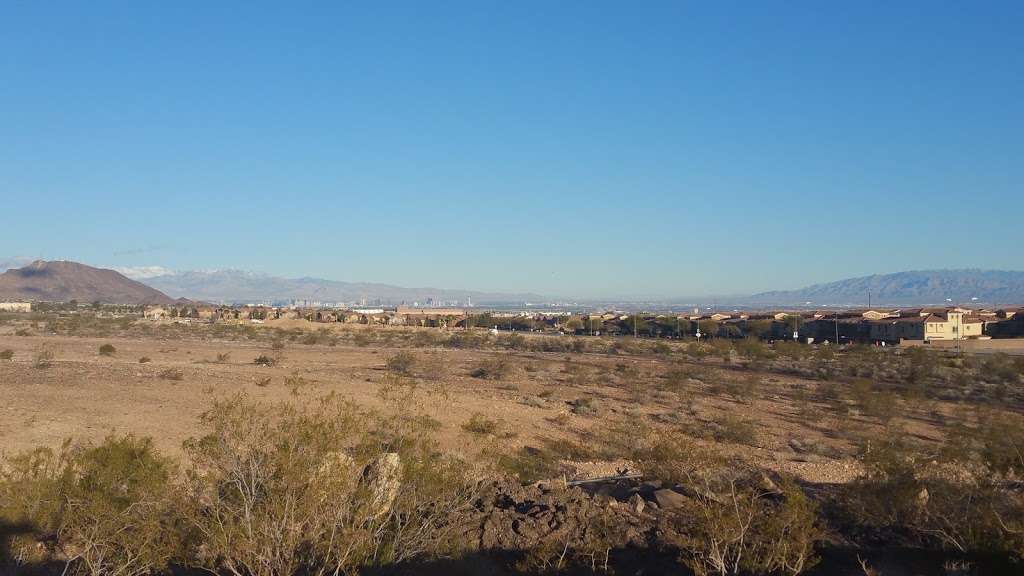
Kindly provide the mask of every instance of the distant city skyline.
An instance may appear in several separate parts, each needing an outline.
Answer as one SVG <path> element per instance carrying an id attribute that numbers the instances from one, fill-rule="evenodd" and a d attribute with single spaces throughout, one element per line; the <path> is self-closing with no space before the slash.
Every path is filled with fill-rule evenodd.
<path id="1" fill-rule="evenodd" d="M 240 269 L 281 276 L 595 299 L 750 294 L 878 273 L 947 268 L 1019 269 L 1024 207 L 1024 76 L 1020 72 L 1024 4 L 927 2 L 787 5 L 652 3 L 407 3 L 355 6 L 319 2 L 306 6 L 184 2 L 164 5 L 19 3 L 5 7 L 0 31 L 0 198 L 2 255 L 67 259 L 103 267 L 160 267 L 173 270 Z"/>

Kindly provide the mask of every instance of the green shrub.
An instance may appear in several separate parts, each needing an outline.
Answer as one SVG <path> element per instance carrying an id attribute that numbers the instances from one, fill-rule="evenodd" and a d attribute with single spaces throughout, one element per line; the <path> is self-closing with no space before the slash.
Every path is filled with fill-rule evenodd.
<path id="1" fill-rule="evenodd" d="M 39 449 L 13 458 L 0 480 L 0 520 L 22 522 L 32 526 L 36 538 L 56 538 L 57 547 L 67 559 L 69 572 L 97 576 L 111 574 L 133 576 L 163 571 L 171 560 L 184 554 L 184 533 L 177 524 L 180 503 L 173 481 L 174 463 L 157 455 L 150 440 L 129 436 L 109 437 L 98 446 L 71 449 L 67 444 L 60 453 L 47 449 Z M 18 546 L 29 544 L 23 540 Z"/>

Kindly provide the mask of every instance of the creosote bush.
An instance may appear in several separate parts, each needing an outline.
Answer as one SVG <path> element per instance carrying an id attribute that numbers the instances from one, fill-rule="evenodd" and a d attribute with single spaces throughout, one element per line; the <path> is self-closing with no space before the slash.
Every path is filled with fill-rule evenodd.
<path id="1" fill-rule="evenodd" d="M 412 352 L 404 351 L 400 351 L 387 359 L 386 364 L 387 369 L 394 373 L 402 375 L 410 375 L 416 366 L 417 362 L 417 358 Z"/>
<path id="2" fill-rule="evenodd" d="M 494 380 L 504 380 L 511 372 L 512 366 L 508 361 L 502 358 L 490 358 L 480 362 L 470 371 L 470 375 L 475 378 Z"/>

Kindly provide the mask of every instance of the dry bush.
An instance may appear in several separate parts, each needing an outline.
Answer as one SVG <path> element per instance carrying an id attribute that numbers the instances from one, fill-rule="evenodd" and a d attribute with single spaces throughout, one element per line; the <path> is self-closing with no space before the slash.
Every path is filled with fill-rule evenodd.
<path id="1" fill-rule="evenodd" d="M 716 421 L 717 426 L 712 432 L 715 439 L 720 441 L 729 442 L 746 445 L 755 445 L 757 428 L 753 422 L 728 413 Z"/>
<path id="2" fill-rule="evenodd" d="M 599 411 L 597 404 L 592 397 L 581 397 L 570 401 L 570 411 L 574 414 L 582 416 L 596 416 Z"/>
<path id="3" fill-rule="evenodd" d="M 411 375 L 417 364 L 417 358 L 415 354 L 407 351 L 401 351 L 386 359 L 386 368 L 393 373 L 404 375 Z"/>
<path id="4" fill-rule="evenodd" d="M 0 478 L 0 520 L 25 523 L 32 526 L 34 538 L 52 540 L 67 565 L 66 573 L 94 575 L 138 576 L 163 571 L 172 559 L 181 557 L 184 547 L 184 534 L 177 525 L 180 500 L 173 482 L 174 463 L 156 454 L 150 440 L 126 436 L 121 438 L 109 437 L 100 445 L 71 448 L 67 443 L 60 452 L 40 448 L 13 458 Z M 15 543 L 24 558 L 30 541 Z"/>
<path id="5" fill-rule="evenodd" d="M 904 434 L 892 429 L 886 435 L 867 441 L 860 456 L 865 473 L 848 487 L 843 503 L 845 518 L 861 527 L 883 533 L 906 532 L 915 544 L 955 550 L 962 553 L 981 552 L 1009 553 L 1024 557 L 1024 495 L 1015 484 L 1005 482 L 1001 471 L 1004 458 L 995 458 L 991 468 L 981 453 L 987 448 L 970 443 L 960 444 L 945 451 L 947 465 L 940 465 L 933 454 L 907 442 Z M 1020 445 L 1009 446 L 1009 461 L 1018 457 Z M 1020 431 L 1015 438 L 1020 441 Z"/>
<path id="6" fill-rule="evenodd" d="M 502 454 L 496 459 L 498 468 L 517 477 L 522 484 L 530 484 L 542 480 L 558 477 L 561 471 L 557 454 L 549 450 L 530 446 L 524 446 L 510 453 Z"/>
<path id="7" fill-rule="evenodd" d="M 312 408 L 259 405 L 240 397 L 216 404 L 202 419 L 213 431 L 208 436 L 188 443 L 187 450 L 195 464 L 191 476 L 200 504 L 190 517 L 205 543 L 197 562 L 207 570 L 254 575 L 354 573 L 359 567 L 407 561 L 423 555 L 445 555 L 460 546 L 456 537 L 476 496 L 475 486 L 465 479 L 462 464 L 437 455 L 427 433 L 404 414 L 374 421 L 350 404 L 329 397 Z"/>
<path id="8" fill-rule="evenodd" d="M 33 360 L 33 367 L 37 369 L 46 369 L 52 366 L 53 361 L 55 357 L 55 354 L 52 349 L 44 345 L 39 348 L 34 355 Z"/>
<path id="9" fill-rule="evenodd" d="M 273 357 L 263 354 L 254 359 L 253 363 L 260 366 L 269 367 L 276 365 L 277 359 Z"/>
<path id="10" fill-rule="evenodd" d="M 225 363 L 229 361 L 231 353 L 229 352 L 225 352 L 221 353 L 218 353 L 215 361 L 218 363 Z"/>
<path id="11" fill-rule="evenodd" d="M 489 358 L 479 362 L 470 372 L 470 375 L 475 378 L 494 380 L 502 380 L 508 377 L 512 371 L 512 366 L 505 358 Z"/>
<path id="12" fill-rule="evenodd" d="M 0 352 L 0 360 L 12 360 L 14 355 L 14 351 L 10 349 L 5 349 Z"/>
<path id="13" fill-rule="evenodd" d="M 303 390 L 315 384 L 317 382 L 305 378 L 297 372 L 293 372 L 292 374 L 284 378 L 284 382 L 285 386 L 291 389 L 292 395 L 298 395 Z"/>
<path id="14" fill-rule="evenodd" d="M 501 438 L 511 438 L 515 436 L 515 432 L 510 430 L 504 421 L 489 419 L 481 413 L 474 413 L 461 427 L 464 431 L 475 434 L 495 436 Z"/>
<path id="15" fill-rule="evenodd" d="M 104 344 L 100 346 L 98 352 L 100 356 L 113 356 L 117 353 L 116 347 L 108 343 L 109 344 Z"/>
<path id="16" fill-rule="evenodd" d="M 766 486 L 763 480 L 735 469 L 706 470 L 690 479 L 697 492 L 682 508 L 670 516 L 667 538 L 682 551 L 681 561 L 697 575 L 726 574 L 799 574 L 816 564 L 814 545 L 825 537 L 818 519 L 816 506 L 792 481 L 783 480 L 779 486 Z"/>
<path id="17" fill-rule="evenodd" d="M 158 377 L 165 380 L 178 381 L 183 380 L 184 376 L 183 372 L 179 369 L 171 367 L 173 368 L 168 368 L 162 371 L 158 374 Z"/>
<path id="18" fill-rule="evenodd" d="M 138 359 L 138 363 L 142 364 L 151 362 L 151 358 L 147 356 L 143 356 Z"/>

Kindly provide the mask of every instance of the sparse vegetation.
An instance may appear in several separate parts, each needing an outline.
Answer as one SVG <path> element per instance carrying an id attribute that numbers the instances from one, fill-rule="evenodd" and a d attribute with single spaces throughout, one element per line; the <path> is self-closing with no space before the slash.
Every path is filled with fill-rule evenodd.
<path id="1" fill-rule="evenodd" d="M 269 367 L 275 366 L 277 362 L 276 358 L 266 355 L 261 355 L 254 359 L 253 363 L 260 366 Z"/>
<path id="2" fill-rule="evenodd" d="M 393 355 L 387 359 L 386 364 L 387 369 L 394 373 L 404 375 L 411 375 L 417 364 L 417 358 L 413 353 L 406 351 L 402 351 Z"/>
<path id="3" fill-rule="evenodd" d="M 14 351 L 10 349 L 5 349 L 0 352 L 0 360 L 8 360 L 6 361 L 12 360 L 14 355 Z"/>
<path id="4" fill-rule="evenodd" d="M 193 568 L 221 573 L 353 573 L 396 563 L 506 551 L 520 569 L 632 572 L 619 564 L 636 552 L 665 555 L 695 574 L 799 574 L 814 565 L 816 554 L 839 541 L 853 551 L 906 547 L 972 564 L 991 557 L 1018 567 L 1024 555 L 1024 461 L 1019 358 L 959 356 L 928 350 L 716 340 L 699 344 L 604 338 L 487 335 L 484 331 L 439 331 L 365 328 L 312 333 L 319 343 L 364 341 L 362 349 L 297 348 L 288 354 L 289 374 L 272 386 L 271 372 L 228 361 L 232 351 L 261 349 L 274 342 L 304 343 L 310 330 L 199 326 L 198 334 L 220 333 L 224 340 L 197 347 L 182 327 L 148 328 L 159 341 L 177 340 L 145 351 L 161 362 L 158 378 L 179 381 L 189 372 L 189 385 L 148 387 L 212 402 L 225 374 L 238 374 L 253 395 L 288 402 L 260 404 L 243 397 L 218 401 L 204 418 L 205 435 L 190 442 L 180 463 L 162 457 L 143 438 L 125 437 L 8 457 L 0 473 L 0 526 L 29 526 L 28 531 L 0 537 L 0 548 L 26 564 L 70 558 L 69 574 L 118 573 L 108 562 L 119 561 L 127 575 Z M 128 374 L 132 383 L 147 373 L 142 368 L 95 359 L 95 339 L 74 347 L 61 343 L 61 379 L 85 357 L 93 374 Z M 366 478 L 391 467 L 397 453 L 401 480 L 387 511 Z M 372 412 L 322 392 L 378 391 L 380 401 Z M 643 478 L 576 489 L 560 481 L 636 472 Z M 58 379 L 14 363 L 1 370 L 49 384 Z M 257 366 L 281 366 L 268 351 L 252 361 Z M 475 411 L 466 421 L 465 404 L 448 413 L 449 406 L 468 397 Z M 259 483 L 260 490 L 246 492 L 234 478 Z M 109 477 L 98 478 L 96 462 L 109 462 Z M 452 446 L 468 461 L 445 455 Z M 84 323 L 90 333 L 107 325 Z M 795 470 L 799 484 L 782 472 Z M 235 336 L 245 347 L 231 348 Z"/>
<path id="5" fill-rule="evenodd" d="M 117 353 L 116 347 L 111 344 L 104 344 L 99 347 L 99 356 L 106 356 L 108 357 L 113 356 Z"/>
<path id="6" fill-rule="evenodd" d="M 33 367 L 37 369 L 46 369 L 52 366 L 55 355 L 54 351 L 50 348 L 46 346 L 41 346 L 35 353 L 33 357 Z"/>
<path id="7" fill-rule="evenodd" d="M 511 373 L 511 366 L 508 361 L 503 358 L 492 358 L 480 362 L 470 371 L 470 375 L 475 378 L 494 380 L 503 380 Z"/>
<path id="8" fill-rule="evenodd" d="M 141 356 L 138 361 L 140 364 L 149 363 L 151 362 L 151 358 L 147 356 Z"/>
<path id="9" fill-rule="evenodd" d="M 168 368 L 161 371 L 157 376 L 161 379 L 173 381 L 181 381 L 184 377 L 184 373 L 179 369 L 171 367 L 173 368 Z"/>

